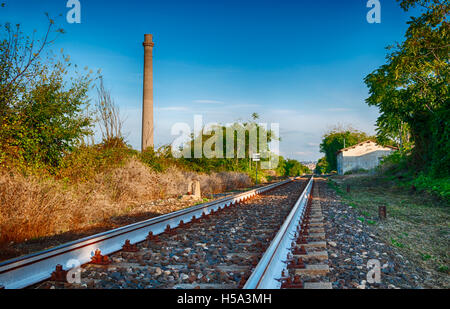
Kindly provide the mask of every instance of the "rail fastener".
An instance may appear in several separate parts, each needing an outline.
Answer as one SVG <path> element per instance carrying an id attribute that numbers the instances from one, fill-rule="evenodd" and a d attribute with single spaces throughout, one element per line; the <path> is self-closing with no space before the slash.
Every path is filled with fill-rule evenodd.
<path id="1" fill-rule="evenodd" d="M 288 266 L 286 267 L 289 269 L 304 269 L 306 268 L 302 258 L 299 258 L 292 260 Z"/>
<path id="2" fill-rule="evenodd" d="M 56 267 L 54 272 L 52 273 L 51 278 L 50 280 L 56 282 L 62 282 L 66 283 L 67 281 L 67 277 L 68 271 L 63 270 L 63 266 L 58 264 Z"/>
<path id="3" fill-rule="evenodd" d="M 294 255 L 301 256 L 307 255 L 307 252 L 304 246 L 299 247 L 295 246 L 293 252 Z"/>
<path id="4" fill-rule="evenodd" d="M 294 279 L 294 281 L 289 277 L 284 280 L 283 280 L 282 284 L 281 289 L 303 289 L 304 287 L 304 285 L 300 278 L 300 276 L 295 276 Z"/>
<path id="5" fill-rule="evenodd" d="M 124 246 L 123 244 L 122 250 L 123 252 L 134 253 L 139 251 L 139 250 L 136 244 L 131 244 L 130 240 L 126 240 Z"/>
<path id="6" fill-rule="evenodd" d="M 304 245 L 308 244 L 308 242 L 306 238 L 304 237 L 299 237 L 296 241 L 297 245 Z"/>
<path id="7" fill-rule="evenodd" d="M 300 230 L 299 235 L 299 237 L 308 236 L 310 236 L 310 234 L 308 230 L 306 229 L 302 229 L 304 230 Z"/>
<path id="8" fill-rule="evenodd" d="M 154 233 L 153 232 L 149 232 L 147 237 L 146 238 L 147 241 L 154 243 L 159 243 L 161 242 L 158 235 L 154 235 Z"/>
<path id="9" fill-rule="evenodd" d="M 167 224 L 165 231 L 164 229 L 164 233 L 166 233 L 168 235 L 173 236 L 177 234 L 176 229 L 170 227 L 172 226 L 168 225 Z"/>
<path id="10" fill-rule="evenodd" d="M 101 250 L 97 249 L 95 252 L 94 256 L 91 257 L 91 264 L 96 265 L 107 265 L 111 264 L 111 262 L 107 256 L 102 255 Z"/>

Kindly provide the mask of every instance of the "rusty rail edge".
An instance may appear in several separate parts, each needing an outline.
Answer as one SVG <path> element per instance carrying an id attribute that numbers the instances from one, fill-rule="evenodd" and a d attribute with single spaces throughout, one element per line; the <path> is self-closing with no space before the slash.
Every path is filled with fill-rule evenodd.
<path id="1" fill-rule="evenodd" d="M 172 228 L 178 227 L 181 221 L 188 224 L 194 217 L 198 219 L 204 214 L 208 215 L 212 211 L 216 211 L 220 208 L 228 207 L 233 204 L 254 196 L 276 188 L 293 181 L 293 178 L 288 180 L 273 184 L 208 203 L 202 204 L 189 208 L 109 231 L 88 237 L 72 242 L 47 250 L 10 260 L 0 263 L 0 286 L 6 289 L 18 289 L 25 288 L 50 278 L 52 273 L 55 269 L 56 265 L 62 265 L 68 270 L 74 267 L 75 264 L 81 265 L 89 263 L 96 250 L 101 250 L 102 254 L 107 255 L 120 251 L 126 240 L 130 240 L 131 244 L 135 244 L 145 241 L 147 236 L 151 231 L 155 235 L 162 234 L 168 225 Z"/>
<path id="2" fill-rule="evenodd" d="M 314 181 L 314 177 L 311 177 L 311 179 L 277 234 L 250 277 L 246 283 L 243 289 L 281 289 L 282 284 L 281 280 L 283 273 L 287 271 L 287 257 L 291 251 L 292 243 L 296 238 L 296 232 L 302 221 L 304 212 L 311 192 Z"/>

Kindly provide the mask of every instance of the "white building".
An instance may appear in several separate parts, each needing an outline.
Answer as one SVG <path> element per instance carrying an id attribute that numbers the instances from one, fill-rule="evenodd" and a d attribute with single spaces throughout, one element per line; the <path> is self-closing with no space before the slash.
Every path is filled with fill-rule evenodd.
<path id="1" fill-rule="evenodd" d="M 337 154 L 337 167 L 339 175 L 344 175 L 348 172 L 362 170 L 372 170 L 376 168 L 380 163 L 382 159 L 398 149 L 394 147 L 388 146 L 381 146 L 374 142 L 370 141 L 368 141 L 340 150 Z"/>

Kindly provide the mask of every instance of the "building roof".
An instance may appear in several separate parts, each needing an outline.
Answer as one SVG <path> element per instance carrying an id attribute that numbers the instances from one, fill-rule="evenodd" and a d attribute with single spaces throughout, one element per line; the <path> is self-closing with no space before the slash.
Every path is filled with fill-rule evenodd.
<path id="1" fill-rule="evenodd" d="M 363 142 L 356 145 L 351 146 L 340 150 L 335 154 L 337 154 L 353 149 L 354 149 L 358 147 L 363 146 L 363 145 L 371 143 L 381 147 L 390 148 L 394 150 L 398 150 L 398 148 L 397 147 L 389 146 L 382 146 L 377 144 L 377 143 L 370 140 Z"/>

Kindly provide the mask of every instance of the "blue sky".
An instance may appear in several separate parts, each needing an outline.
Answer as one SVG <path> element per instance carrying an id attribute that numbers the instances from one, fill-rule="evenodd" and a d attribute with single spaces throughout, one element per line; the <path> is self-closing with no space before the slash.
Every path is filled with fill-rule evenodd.
<path id="1" fill-rule="evenodd" d="M 63 48 L 71 57 L 72 62 L 95 70 L 100 69 L 126 121 L 124 130 L 128 140 L 136 149 L 140 149 L 143 55 L 142 41 L 145 33 L 153 33 L 156 44 L 154 51 L 154 71 L 156 138 L 156 145 L 170 144 L 176 137 L 170 135 L 170 128 L 177 122 L 193 123 L 193 115 L 202 114 L 205 122 L 229 123 L 238 120 L 247 120 L 253 112 L 258 112 L 263 122 L 280 124 L 282 141 L 280 146 L 282 155 L 301 160 L 315 160 L 321 157 L 319 146 L 323 134 L 331 126 L 337 124 L 349 124 L 368 133 L 374 134 L 377 110 L 363 103 L 369 93 L 362 79 L 385 62 L 386 46 L 403 39 L 409 17 L 394 0 L 381 0 L 381 24 L 369 24 L 366 19 L 368 9 L 366 0 L 333 1 L 329 0 L 293 1 L 278 0 L 150 1 L 132 0 L 126 1 L 80 0 L 82 7 L 81 24 L 68 24 L 65 19 L 67 0 L 2 0 L 8 5 L 0 11 L 0 20 L 21 23 L 27 32 L 36 29 L 42 33 L 46 24 L 45 11 L 54 16 L 64 14 L 56 21 L 68 32 L 59 38 L 52 48 L 56 50 Z"/>

